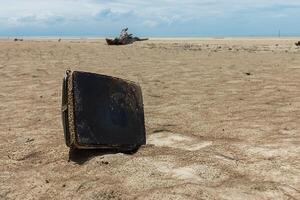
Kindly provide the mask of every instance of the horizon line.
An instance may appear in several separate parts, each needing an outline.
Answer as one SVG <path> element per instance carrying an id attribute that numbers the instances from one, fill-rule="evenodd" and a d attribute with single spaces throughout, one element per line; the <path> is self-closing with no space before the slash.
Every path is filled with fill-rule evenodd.
<path id="1" fill-rule="evenodd" d="M 283 35 L 279 36 L 273 35 L 245 35 L 237 36 L 239 35 L 233 36 L 215 36 L 211 35 L 213 36 L 142 36 L 140 37 L 145 37 L 151 39 L 222 39 L 247 38 L 251 39 L 251 38 L 255 39 L 264 38 L 270 38 L 270 39 L 274 38 L 278 39 L 283 38 L 281 39 L 295 38 L 299 38 L 300 36 L 300 35 Z M 61 38 L 68 39 L 96 39 L 115 38 L 111 36 L 94 36 L 90 35 L 85 36 L 81 35 L 69 35 L 71 36 L 65 35 L 51 35 L 31 36 L 22 36 L 18 35 L 2 36 L 0 34 L 0 39 L 24 38 L 33 39 L 57 39 Z"/>

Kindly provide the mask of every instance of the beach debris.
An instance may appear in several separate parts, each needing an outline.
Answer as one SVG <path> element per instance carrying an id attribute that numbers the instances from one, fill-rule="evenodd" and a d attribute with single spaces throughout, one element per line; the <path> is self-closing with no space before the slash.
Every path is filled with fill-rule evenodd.
<path id="1" fill-rule="evenodd" d="M 253 75 L 249 72 L 244 73 L 248 76 Z"/>
<path id="2" fill-rule="evenodd" d="M 128 29 L 127 27 L 123 29 L 122 30 L 119 37 L 117 37 L 114 39 L 110 39 L 106 38 L 106 41 L 108 45 L 123 45 L 132 44 L 133 42 L 140 41 L 144 41 L 149 39 L 147 38 L 143 38 L 135 37 L 134 38 L 132 34 L 128 34 Z"/>
<path id="3" fill-rule="evenodd" d="M 300 46 L 300 41 L 299 41 L 295 43 L 296 46 Z"/>
<path id="4" fill-rule="evenodd" d="M 107 161 L 101 161 L 101 164 L 108 165 L 110 163 Z"/>
<path id="5" fill-rule="evenodd" d="M 146 144 L 143 102 L 141 89 L 139 85 L 133 82 L 105 75 L 86 72 L 67 70 L 66 74 L 63 80 L 62 111 L 62 118 L 66 144 L 71 150 L 80 149 L 103 149 L 107 151 L 112 150 L 116 150 L 120 152 L 133 153 L 137 151 L 140 146 Z"/>
<path id="6" fill-rule="evenodd" d="M 61 38 L 60 39 L 59 37 L 58 42 L 61 42 Z"/>
<path id="7" fill-rule="evenodd" d="M 34 139 L 32 138 L 27 138 L 26 143 L 28 143 L 34 141 Z"/>
<path id="8" fill-rule="evenodd" d="M 15 38 L 14 41 L 23 41 L 23 39 L 21 39 Z"/>

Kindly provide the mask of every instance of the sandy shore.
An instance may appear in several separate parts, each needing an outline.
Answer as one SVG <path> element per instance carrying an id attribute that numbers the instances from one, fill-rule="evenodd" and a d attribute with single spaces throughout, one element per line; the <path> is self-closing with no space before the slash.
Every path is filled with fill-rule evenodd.
<path id="1" fill-rule="evenodd" d="M 19 43 L 4 39 L 0 40 L 0 199 L 300 199 L 300 49 L 294 45 L 295 39 L 259 39 L 152 40 L 125 46 L 107 46 L 103 40 L 38 40 L 25 40 Z M 69 150 L 64 143 L 60 112 L 62 78 L 66 69 L 96 72 L 128 79 L 139 82 L 143 90 L 147 138 L 147 145 L 143 147 L 134 155 L 107 153 L 99 151 L 80 152 L 69 161 Z"/>

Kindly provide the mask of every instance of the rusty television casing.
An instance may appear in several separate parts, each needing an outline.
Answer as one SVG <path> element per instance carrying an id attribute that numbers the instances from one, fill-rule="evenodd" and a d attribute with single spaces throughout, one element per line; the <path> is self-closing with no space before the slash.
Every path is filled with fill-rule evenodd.
<path id="1" fill-rule="evenodd" d="M 134 150 L 146 143 L 142 94 L 140 86 L 133 82 L 109 76 L 87 72 L 75 71 L 67 71 L 63 80 L 62 97 L 62 118 L 64 130 L 65 142 L 68 147 L 82 149 L 106 148 L 111 149 L 130 150 Z"/>

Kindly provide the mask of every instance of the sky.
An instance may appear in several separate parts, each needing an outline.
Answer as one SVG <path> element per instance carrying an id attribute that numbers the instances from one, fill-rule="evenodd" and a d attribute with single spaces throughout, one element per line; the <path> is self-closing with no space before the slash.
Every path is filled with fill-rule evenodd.
<path id="1" fill-rule="evenodd" d="M 300 36 L 300 0 L 146 0 L 47 0 L 0 0 L 0 36 L 90 36 L 109 37 L 116 36 L 123 27 L 128 27 L 130 33 L 141 36 L 164 37 L 231 36 L 277 36 L 280 30 L 282 36 Z"/>

